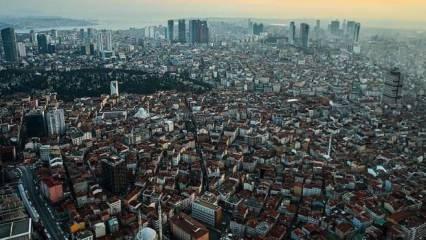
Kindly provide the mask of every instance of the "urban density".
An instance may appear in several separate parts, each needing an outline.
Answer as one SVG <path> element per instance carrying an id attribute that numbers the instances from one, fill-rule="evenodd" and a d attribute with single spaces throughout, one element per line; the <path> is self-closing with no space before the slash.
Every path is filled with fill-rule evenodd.
<path id="1" fill-rule="evenodd" d="M 83 240 L 100 239 L 175 240 L 290 239 L 398 239 L 417 240 L 426 239 L 426 93 L 426 31 L 371 28 L 353 20 L 293 20 L 278 22 L 259 19 L 177 18 L 141 28 L 109 29 L 86 27 L 22 30 L 11 25 L 1 29 L 0 54 L 0 239 L 55 239 Z"/>

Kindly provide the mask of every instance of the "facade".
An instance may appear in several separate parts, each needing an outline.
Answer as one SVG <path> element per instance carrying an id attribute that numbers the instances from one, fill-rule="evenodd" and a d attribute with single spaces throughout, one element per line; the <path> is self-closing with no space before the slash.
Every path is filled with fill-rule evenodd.
<path id="1" fill-rule="evenodd" d="M 113 156 L 108 159 L 102 159 L 102 179 L 104 187 L 113 193 L 118 194 L 124 193 L 127 188 L 127 166 L 125 160 L 121 158 Z"/>
<path id="2" fill-rule="evenodd" d="M 194 44 L 197 43 L 208 43 L 209 41 L 209 30 L 208 26 L 207 21 L 195 20 L 190 20 L 189 23 L 189 39 L 190 43 Z"/>
<path id="3" fill-rule="evenodd" d="M 178 41 L 181 43 L 186 43 L 186 21 L 183 19 L 182 19 L 178 21 Z"/>
<path id="4" fill-rule="evenodd" d="M 300 26 L 300 39 L 301 47 L 305 49 L 307 49 L 309 46 L 309 25 L 305 23 L 301 23 Z"/>
<path id="5" fill-rule="evenodd" d="M 1 35 L 3 43 L 4 50 L 5 56 L 5 60 L 9 62 L 14 62 L 18 61 L 18 57 L 16 40 L 16 36 L 14 28 L 6 28 L 2 30 L 1 31 Z"/>
<path id="6" fill-rule="evenodd" d="M 41 137 L 45 136 L 45 118 L 44 111 L 40 110 L 36 110 L 36 111 L 29 112 L 25 117 L 25 122 L 26 132 L 28 137 Z"/>
<path id="7" fill-rule="evenodd" d="M 51 110 L 47 112 L 46 117 L 47 128 L 48 134 L 49 136 L 54 135 L 63 135 L 65 132 L 65 125 L 64 110 L 62 109 L 54 109 L 56 110 Z"/>
<path id="8" fill-rule="evenodd" d="M 173 216 L 170 220 L 171 230 L 173 239 L 182 240 L 209 240 L 209 230 L 202 224 L 184 213 L 179 213 L 181 214 Z"/>

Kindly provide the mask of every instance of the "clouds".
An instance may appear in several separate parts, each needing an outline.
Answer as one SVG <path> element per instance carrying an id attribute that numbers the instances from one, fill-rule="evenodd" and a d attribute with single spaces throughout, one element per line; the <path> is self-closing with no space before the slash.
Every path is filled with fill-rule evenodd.
<path id="1" fill-rule="evenodd" d="M 426 1 L 422 0 L 0 0 L 0 15 L 45 15 L 100 19 L 118 18 L 125 19 L 159 19 L 197 16 L 214 17 L 229 17 L 290 18 L 345 18 L 368 19 L 387 19 L 411 21 L 426 21 L 424 14 L 426 10 Z"/>

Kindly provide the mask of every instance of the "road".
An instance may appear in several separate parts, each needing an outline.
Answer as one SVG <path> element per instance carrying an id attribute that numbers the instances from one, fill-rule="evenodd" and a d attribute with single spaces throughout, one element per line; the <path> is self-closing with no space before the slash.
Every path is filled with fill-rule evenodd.
<path id="1" fill-rule="evenodd" d="M 22 175 L 21 179 L 24 187 L 27 192 L 28 196 L 34 207 L 37 211 L 40 217 L 40 221 L 44 227 L 50 235 L 51 239 L 58 240 L 66 239 L 65 233 L 63 231 L 57 224 L 57 220 L 53 217 L 48 208 L 45 200 L 40 197 L 40 192 L 35 188 L 35 184 L 33 182 L 33 175 L 31 170 L 26 167 L 19 167 L 22 171 Z"/>

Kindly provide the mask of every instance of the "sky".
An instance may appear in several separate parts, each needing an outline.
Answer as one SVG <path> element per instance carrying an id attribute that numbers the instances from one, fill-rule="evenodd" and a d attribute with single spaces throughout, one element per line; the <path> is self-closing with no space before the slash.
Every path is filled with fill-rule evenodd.
<path id="1" fill-rule="evenodd" d="M 241 17 L 290 19 L 294 18 L 325 19 L 352 19 L 361 21 L 370 20 L 388 20 L 406 22 L 426 22 L 426 0 L 0 0 L 0 16 L 58 16 L 89 19 L 110 20 L 117 19 L 133 21 L 157 20 L 171 18 L 206 17 Z"/>

